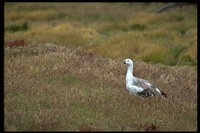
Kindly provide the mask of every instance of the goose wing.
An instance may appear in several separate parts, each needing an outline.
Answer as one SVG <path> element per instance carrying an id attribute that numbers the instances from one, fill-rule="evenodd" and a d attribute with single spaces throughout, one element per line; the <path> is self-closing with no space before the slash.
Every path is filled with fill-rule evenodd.
<path id="1" fill-rule="evenodd" d="M 138 78 L 134 78 L 133 81 L 133 85 L 138 86 L 136 87 L 140 87 L 144 89 L 143 91 L 137 93 L 137 94 L 145 97 L 159 95 L 161 94 L 161 92 L 155 85 L 151 83 L 147 80 L 142 79 Z"/>

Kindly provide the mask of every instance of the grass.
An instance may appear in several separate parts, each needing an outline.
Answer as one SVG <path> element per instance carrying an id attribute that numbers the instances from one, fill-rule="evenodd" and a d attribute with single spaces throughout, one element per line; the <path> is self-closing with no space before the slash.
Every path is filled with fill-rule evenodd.
<path id="1" fill-rule="evenodd" d="M 174 66 L 175 65 L 190 65 L 192 66 L 197 64 L 197 15 L 196 8 L 192 5 L 181 8 L 172 8 L 159 14 L 155 14 L 154 12 L 158 7 L 162 6 L 162 3 L 151 3 L 149 4 L 141 3 L 78 3 L 24 3 L 5 3 L 5 20 L 4 18 L 5 26 L 5 39 L 24 39 L 28 42 L 48 43 L 51 42 L 57 44 L 73 47 L 82 47 L 86 50 L 105 57 L 116 59 L 120 57 L 125 58 L 128 56 L 137 60 L 142 60 L 146 62 L 162 63 L 162 64 Z M 163 51 L 162 57 L 158 59 L 157 55 L 158 51 Z M 144 49 L 152 49 L 147 51 Z"/>
<path id="2" fill-rule="evenodd" d="M 62 3 L 4 3 L 5 8 L 4 13 L 4 83 L 4 130 L 7 131 L 197 131 L 197 30 L 197 17 L 196 8 L 192 6 L 188 6 L 183 8 L 172 8 L 159 14 L 154 14 L 155 10 L 163 4 L 161 3 L 151 3 L 149 4 L 141 3 Z M 168 98 L 164 100 L 158 97 L 154 97 L 147 99 L 143 99 L 130 95 L 125 88 L 125 75 L 127 67 L 122 64 L 125 58 L 130 58 L 134 60 L 134 76 L 146 79 L 152 82 L 159 88 L 168 94 Z"/>
<path id="3" fill-rule="evenodd" d="M 26 22 L 22 23 L 24 24 L 18 25 L 12 25 L 5 28 L 5 30 L 12 31 L 12 32 L 23 31 L 28 29 L 28 26 Z"/>
<path id="4" fill-rule="evenodd" d="M 112 131 L 144 131 L 155 126 L 156 131 L 197 131 L 197 78 L 196 67 L 186 67 L 176 66 L 172 67 L 159 64 L 152 64 L 139 61 L 135 61 L 134 70 L 134 75 L 138 77 L 147 79 L 156 84 L 157 86 L 168 94 L 168 98 L 165 100 L 155 97 L 147 99 L 143 99 L 130 95 L 125 88 L 125 73 L 127 68 L 122 64 L 123 60 L 115 60 L 108 58 L 104 58 L 87 52 L 81 49 L 74 49 L 62 46 L 51 44 L 39 44 L 31 43 L 25 47 L 5 48 L 5 66 L 4 111 L 4 125 L 5 131 L 70 131 L 89 130 Z M 32 51 L 43 51 L 36 54 Z M 17 50 L 21 52 L 16 53 Z"/>

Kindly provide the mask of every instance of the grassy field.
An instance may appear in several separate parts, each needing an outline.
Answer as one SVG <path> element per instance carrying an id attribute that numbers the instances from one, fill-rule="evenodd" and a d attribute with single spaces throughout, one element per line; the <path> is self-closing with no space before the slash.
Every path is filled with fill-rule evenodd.
<path id="1" fill-rule="evenodd" d="M 88 51 L 106 57 L 117 59 L 118 57 L 127 58 L 127 57 L 146 62 L 161 63 L 167 65 L 196 65 L 197 61 L 197 14 L 196 7 L 192 5 L 179 8 L 173 8 L 159 14 L 155 14 L 154 11 L 158 9 L 163 3 L 153 3 L 149 4 L 141 3 L 63 3 L 53 3 L 55 4 L 47 3 L 5 3 L 5 17 L 4 21 L 5 25 L 5 39 L 23 39 L 28 42 L 50 43 L 50 42 L 61 45 L 73 47 L 81 46 Z"/>
<path id="2" fill-rule="evenodd" d="M 158 14 L 152 13 L 163 3 L 154 3 L 150 4 L 138 3 L 58 3 L 5 3 L 5 41 L 4 46 L 17 46 L 12 48 L 5 47 L 4 52 L 4 130 L 7 131 L 197 131 L 197 59 L 196 55 L 197 39 L 197 19 L 196 8 L 192 6 L 171 9 L 165 12 Z M 125 87 L 125 77 L 127 66 L 122 64 L 125 58 L 130 58 L 134 60 L 134 76 L 146 79 L 154 83 L 159 88 L 168 94 L 167 100 L 157 97 L 153 97 L 144 99 L 130 95 Z"/>

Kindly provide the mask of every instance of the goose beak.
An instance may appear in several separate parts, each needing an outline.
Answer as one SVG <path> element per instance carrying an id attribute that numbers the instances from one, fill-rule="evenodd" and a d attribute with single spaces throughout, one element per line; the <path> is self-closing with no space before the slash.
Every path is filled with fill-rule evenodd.
<path id="1" fill-rule="evenodd" d="M 123 63 L 124 64 L 126 64 L 125 60 Z"/>

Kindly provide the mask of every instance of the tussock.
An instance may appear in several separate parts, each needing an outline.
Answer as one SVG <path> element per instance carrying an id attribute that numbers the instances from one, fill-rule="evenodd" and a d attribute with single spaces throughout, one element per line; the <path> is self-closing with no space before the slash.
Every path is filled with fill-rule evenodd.
<path id="1" fill-rule="evenodd" d="M 177 8 L 173 10 L 169 10 L 160 14 L 154 14 L 155 10 L 161 5 L 158 3 L 152 3 L 148 4 L 142 3 L 82 3 L 17 3 L 13 4 L 9 3 L 5 3 L 5 21 L 4 19 L 5 27 L 5 39 L 18 39 L 23 38 L 28 42 L 48 43 L 50 42 L 70 47 L 80 47 L 84 48 L 88 51 L 109 58 L 116 59 L 120 57 L 125 58 L 135 58 L 147 62 L 160 63 L 173 66 L 180 65 L 186 65 L 195 66 L 197 63 L 197 16 L 196 7 L 190 5 L 183 9 Z"/>

